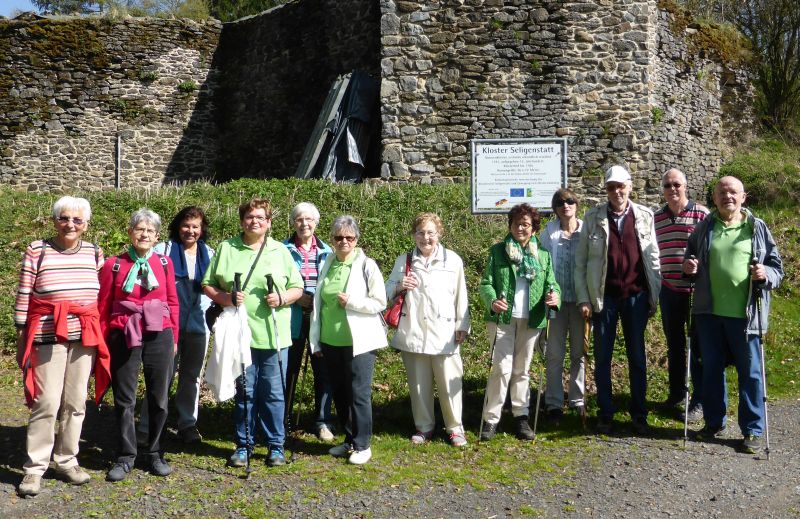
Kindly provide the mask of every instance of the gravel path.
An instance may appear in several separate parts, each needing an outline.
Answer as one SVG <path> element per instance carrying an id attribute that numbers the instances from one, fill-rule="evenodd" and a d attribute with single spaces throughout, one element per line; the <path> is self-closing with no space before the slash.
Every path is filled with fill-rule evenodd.
<path id="1" fill-rule="evenodd" d="M 81 455 L 98 462 L 84 464 L 96 476 L 88 486 L 75 488 L 49 480 L 42 495 L 34 499 L 20 499 L 14 489 L 20 478 L 20 454 L 8 455 L 0 467 L 0 517 L 76 517 L 92 515 L 94 501 L 118 500 L 120 506 L 114 516 L 238 517 L 240 508 L 204 504 L 203 492 L 231 492 L 231 503 L 238 497 L 274 496 L 262 506 L 255 500 L 252 512 L 243 515 L 290 517 L 541 517 L 653 517 L 704 518 L 725 516 L 739 518 L 800 517 L 800 401 L 785 401 L 770 405 L 771 460 L 735 451 L 738 429 L 734 422 L 719 443 L 689 442 L 686 449 L 682 448 L 682 429 L 656 429 L 652 438 L 629 437 L 624 429 L 607 439 L 585 435 L 563 450 L 563 456 L 577 461 L 563 469 L 555 467 L 551 473 L 520 474 L 516 483 L 508 485 L 478 485 L 426 484 L 409 488 L 380 485 L 374 490 L 355 493 L 317 492 L 310 499 L 308 489 L 314 487 L 314 475 L 298 471 L 230 483 L 233 478 L 207 467 L 179 461 L 175 475 L 164 481 L 136 470 L 124 484 L 112 485 L 102 482 L 104 453 Z M 5 411 L 0 424 L 0 445 L 4 452 L 19 451 L 19 442 L 24 440 L 24 423 L 17 417 L 11 421 Z M 208 482 L 194 499 L 175 502 L 168 485 L 188 485 L 200 481 Z M 508 442 L 511 449 L 516 441 L 509 438 L 495 440 Z M 292 491 L 302 486 L 304 493 Z"/>

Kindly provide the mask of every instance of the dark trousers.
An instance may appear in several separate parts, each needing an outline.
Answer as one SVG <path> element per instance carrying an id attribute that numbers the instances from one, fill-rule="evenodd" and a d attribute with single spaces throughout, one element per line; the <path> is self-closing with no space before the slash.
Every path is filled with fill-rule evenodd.
<path id="1" fill-rule="evenodd" d="M 372 431 L 372 411 L 371 388 L 376 356 L 376 351 L 365 352 L 354 357 L 352 346 L 345 347 L 333 346 L 321 343 L 321 347 L 328 371 L 333 391 L 333 397 L 340 423 L 345 433 L 345 443 L 352 445 L 355 450 L 364 450 L 370 447 Z"/>
<path id="2" fill-rule="evenodd" d="M 121 330 L 113 330 L 110 335 L 109 347 L 111 358 L 111 372 L 116 421 L 119 432 L 117 461 L 133 464 L 137 454 L 137 445 L 135 429 L 135 409 L 140 365 L 144 369 L 145 393 L 149 414 L 148 441 L 144 453 L 150 457 L 160 456 L 162 452 L 161 440 L 167 416 L 168 391 L 173 369 L 174 345 L 172 328 L 159 332 L 147 332 L 142 335 L 143 343 L 141 347 L 128 348 Z"/>
<path id="3" fill-rule="evenodd" d="M 687 349 L 686 330 L 690 308 L 690 294 L 672 290 L 662 285 L 659 295 L 663 328 L 668 348 L 668 364 L 669 400 L 676 400 L 684 397 Z M 692 327 L 690 334 L 691 343 L 690 376 L 693 388 L 691 395 L 690 407 L 702 401 L 702 367 L 700 359 L 701 355 L 696 329 Z"/>
<path id="4" fill-rule="evenodd" d="M 331 411 L 332 405 L 332 391 L 324 359 L 318 356 L 310 355 L 310 360 L 314 381 L 314 417 L 315 427 L 317 431 L 323 426 L 331 427 L 332 419 Z M 289 354 L 287 377 L 287 392 L 294 401 L 287 400 L 286 413 L 290 412 L 289 405 L 297 406 L 297 398 L 296 394 L 300 381 L 303 358 L 306 354 L 309 328 L 309 316 L 304 314 L 302 323 L 300 336 L 293 341 Z"/>

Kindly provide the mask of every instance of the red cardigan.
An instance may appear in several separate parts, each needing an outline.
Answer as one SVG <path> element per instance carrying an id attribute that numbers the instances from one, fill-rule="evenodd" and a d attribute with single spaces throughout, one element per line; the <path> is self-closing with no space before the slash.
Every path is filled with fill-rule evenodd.
<path id="1" fill-rule="evenodd" d="M 170 311 L 170 316 L 164 318 L 163 329 L 173 328 L 174 343 L 178 344 L 179 330 L 179 302 L 176 289 L 174 269 L 171 261 L 168 257 L 153 253 L 148 262 L 159 284 L 155 290 L 147 291 L 140 285 L 136 284 L 130 294 L 126 294 L 121 290 L 128 273 L 134 264 L 127 253 L 123 253 L 120 257 L 120 267 L 115 279 L 112 270 L 118 256 L 109 257 L 105 262 L 100 273 L 100 288 L 98 296 L 98 304 L 100 316 L 100 325 L 104 337 L 108 340 L 110 331 L 114 329 L 123 329 L 128 321 L 129 315 L 117 315 L 112 317 L 113 301 L 129 301 L 139 305 L 148 300 L 158 299 L 168 304 Z M 161 261 L 162 256 L 167 261 L 166 270 Z"/>

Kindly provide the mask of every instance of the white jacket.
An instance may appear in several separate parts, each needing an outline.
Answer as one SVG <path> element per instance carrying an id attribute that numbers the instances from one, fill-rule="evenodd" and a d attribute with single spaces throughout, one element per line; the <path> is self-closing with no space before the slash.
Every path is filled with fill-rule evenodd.
<path id="1" fill-rule="evenodd" d="M 455 331 L 470 331 L 470 322 L 467 290 L 462 259 L 455 253 L 439 245 L 433 254 L 428 264 L 416 248 L 412 256 L 411 271 L 420 283 L 416 289 L 407 291 L 400 321 L 392 341 L 392 346 L 403 351 L 435 355 L 447 355 L 457 353 L 459 348 L 455 341 Z M 386 294 L 393 297 L 396 289 L 403 279 L 407 254 L 402 254 L 397 258 L 386 284 Z"/>
<path id="2" fill-rule="evenodd" d="M 242 373 L 242 367 L 248 367 L 251 363 L 250 345 L 252 336 L 248 322 L 247 313 L 243 308 L 229 306 L 224 308 L 214 325 L 215 339 L 215 344 L 208 361 L 204 377 L 215 399 L 220 402 L 233 398 L 236 391 L 236 382 Z"/>
<path id="3" fill-rule="evenodd" d="M 375 261 L 365 255 L 359 247 L 356 253 L 346 285 L 345 292 L 349 296 L 345 309 L 348 324 L 353 340 L 353 356 L 387 346 L 388 342 L 381 312 L 386 308 L 387 303 L 383 277 Z M 330 259 L 326 262 L 319 276 L 319 283 L 315 294 L 309 334 L 309 343 L 312 354 L 320 350 L 320 323 L 321 287 L 334 260 Z"/>

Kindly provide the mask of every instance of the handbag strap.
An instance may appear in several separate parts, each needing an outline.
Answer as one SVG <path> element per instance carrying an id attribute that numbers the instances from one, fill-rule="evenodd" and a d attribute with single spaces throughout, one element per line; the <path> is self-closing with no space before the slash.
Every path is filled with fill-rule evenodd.
<path id="1" fill-rule="evenodd" d="M 255 258 L 253 263 L 251 266 L 247 276 L 240 290 L 243 292 L 252 275 L 252 274 L 265 246 L 268 237 L 264 235 L 264 238 Z"/>

